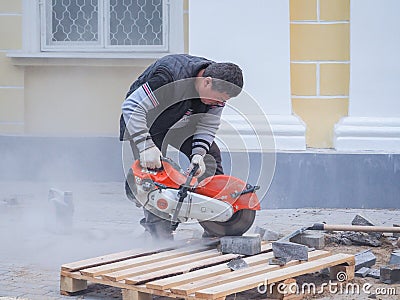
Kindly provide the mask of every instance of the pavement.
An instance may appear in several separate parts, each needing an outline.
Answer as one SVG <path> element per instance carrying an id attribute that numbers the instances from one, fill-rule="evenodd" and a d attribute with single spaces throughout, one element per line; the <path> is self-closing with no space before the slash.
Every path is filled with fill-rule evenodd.
<path id="1" fill-rule="evenodd" d="M 93 183 L 77 182 L 0 182 L 0 299 L 38 299 L 42 300 L 69 299 L 122 299 L 120 289 L 92 283 L 84 294 L 76 296 L 60 296 L 59 291 L 59 271 L 62 264 L 111 253 L 137 248 L 153 248 L 160 247 L 160 243 L 155 243 L 145 234 L 138 222 L 144 213 L 124 196 L 124 187 L 122 182 Z M 284 209 L 264 210 L 257 213 L 256 221 L 249 232 L 253 231 L 255 226 L 262 226 L 281 233 L 286 234 L 298 228 L 320 222 L 326 222 L 332 224 L 350 224 L 356 213 L 365 216 L 377 225 L 391 226 L 395 223 L 400 224 L 400 209 L 384 210 L 301 208 L 303 209 Z M 47 199 L 51 188 L 72 192 L 74 209 L 68 222 L 60 222 L 55 204 Z M 180 224 L 175 236 L 175 241 L 201 235 L 202 229 L 198 223 Z M 262 295 L 258 296 L 254 294 L 246 299 L 265 299 Z M 354 299 L 352 298 L 337 298 L 333 299 Z M 161 296 L 153 299 L 163 299 Z"/>

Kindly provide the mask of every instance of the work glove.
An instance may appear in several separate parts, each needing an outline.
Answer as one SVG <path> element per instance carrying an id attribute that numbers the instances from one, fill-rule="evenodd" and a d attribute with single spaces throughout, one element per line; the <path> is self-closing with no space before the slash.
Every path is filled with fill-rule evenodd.
<path id="1" fill-rule="evenodd" d="M 147 149 L 140 152 L 140 165 L 145 168 L 150 169 L 154 169 L 161 168 L 162 164 L 161 163 L 161 158 L 162 154 L 160 150 L 155 146 L 152 147 Z"/>
<path id="2" fill-rule="evenodd" d="M 191 162 L 188 171 L 190 172 L 193 168 L 195 163 L 199 165 L 199 167 L 195 174 L 194 175 L 195 177 L 199 177 L 203 175 L 205 173 L 206 167 L 204 161 L 203 156 L 199 154 L 194 154 L 191 160 Z"/>

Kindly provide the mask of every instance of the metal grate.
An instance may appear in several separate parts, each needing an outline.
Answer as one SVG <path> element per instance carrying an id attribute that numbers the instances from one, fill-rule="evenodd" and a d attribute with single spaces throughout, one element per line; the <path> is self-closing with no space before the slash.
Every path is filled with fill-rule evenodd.
<path id="1" fill-rule="evenodd" d="M 110 0 L 110 45 L 162 45 L 163 43 L 162 17 L 163 13 L 162 6 L 162 0 Z"/>
<path id="2" fill-rule="evenodd" d="M 166 5 L 165 0 L 45 0 L 45 5 L 42 11 L 43 45 L 44 49 L 55 49 L 59 47 L 69 50 L 77 49 L 110 48 L 120 48 L 133 49 L 166 50 L 166 24 L 168 20 L 166 16 Z"/>
<path id="3" fill-rule="evenodd" d="M 82 41 L 98 41 L 98 20 L 99 16 L 98 11 L 99 5 L 98 0 L 52 0 L 52 41 L 69 41 L 73 42 Z"/>

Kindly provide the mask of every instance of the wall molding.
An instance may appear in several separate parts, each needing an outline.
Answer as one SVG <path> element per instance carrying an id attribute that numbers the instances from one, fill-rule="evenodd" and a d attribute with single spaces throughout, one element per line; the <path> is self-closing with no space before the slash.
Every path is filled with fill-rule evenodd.
<path id="1" fill-rule="evenodd" d="M 400 153 L 400 118 L 368 117 L 344 117 L 335 125 L 334 132 L 334 146 L 336 150 L 341 151 L 383 151 Z"/>
<path id="2" fill-rule="evenodd" d="M 223 115 L 220 129 L 218 130 L 216 140 L 222 151 L 269 152 L 279 150 L 306 150 L 306 140 L 305 136 L 306 128 L 305 123 L 298 117 L 294 115 L 246 115 L 246 120 L 236 115 Z"/>

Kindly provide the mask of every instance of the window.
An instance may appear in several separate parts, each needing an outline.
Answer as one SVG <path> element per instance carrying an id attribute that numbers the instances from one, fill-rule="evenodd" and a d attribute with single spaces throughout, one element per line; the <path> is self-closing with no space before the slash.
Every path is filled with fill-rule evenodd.
<path id="1" fill-rule="evenodd" d="M 169 48 L 168 38 L 169 6 L 166 0 L 43 0 L 41 7 L 41 51 L 127 51 L 150 52 L 167 52 Z"/>

